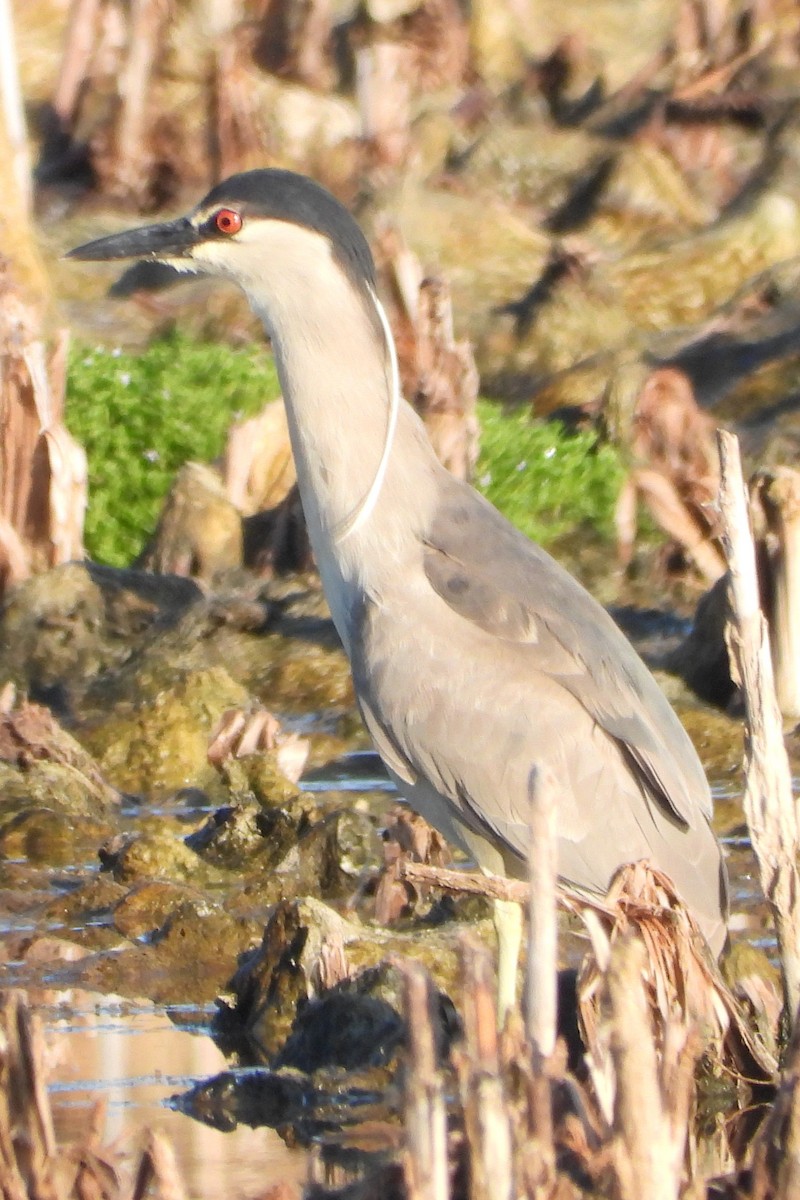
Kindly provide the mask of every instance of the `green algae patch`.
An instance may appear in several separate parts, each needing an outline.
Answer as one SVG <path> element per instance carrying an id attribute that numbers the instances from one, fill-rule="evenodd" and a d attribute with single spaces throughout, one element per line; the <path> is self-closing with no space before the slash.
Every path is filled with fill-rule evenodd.
<path id="1" fill-rule="evenodd" d="M 223 667 L 217 666 L 189 673 L 133 712 L 116 712 L 84 737 L 95 753 L 107 778 L 123 791 L 151 794 L 186 787 L 213 787 L 219 777 L 206 758 L 211 733 L 225 711 L 247 705 L 249 697 L 245 689 L 234 681 Z"/>

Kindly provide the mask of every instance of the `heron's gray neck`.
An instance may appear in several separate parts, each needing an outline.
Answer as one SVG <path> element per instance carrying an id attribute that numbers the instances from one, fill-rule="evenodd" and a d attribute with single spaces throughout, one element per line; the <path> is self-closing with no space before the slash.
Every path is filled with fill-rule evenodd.
<path id="1" fill-rule="evenodd" d="M 363 592 L 380 595 L 419 551 L 419 545 L 434 511 L 439 465 L 419 419 L 410 407 L 402 401 L 387 473 L 373 511 L 354 534 L 342 536 L 368 494 L 380 461 L 388 429 L 391 383 L 386 344 L 377 322 L 370 320 L 369 298 L 359 294 L 348 281 L 337 278 L 335 287 L 306 288 L 299 300 L 295 290 L 287 288 L 280 297 L 249 295 L 271 336 L 285 401 L 301 496 L 311 539 L 327 595 L 340 635 L 348 642 L 348 614 Z"/>

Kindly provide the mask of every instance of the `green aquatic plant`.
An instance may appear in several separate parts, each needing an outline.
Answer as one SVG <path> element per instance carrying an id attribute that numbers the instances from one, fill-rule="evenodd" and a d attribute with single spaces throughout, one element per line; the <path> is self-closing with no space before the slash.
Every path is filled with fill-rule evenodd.
<path id="1" fill-rule="evenodd" d="M 88 451 L 90 492 L 85 534 L 87 553 L 96 560 L 118 566 L 128 565 L 137 556 L 156 523 L 160 507 L 178 468 L 187 460 L 210 461 L 221 453 L 229 426 L 236 417 L 255 414 L 280 393 L 273 361 L 265 347 L 235 348 L 175 333 L 137 353 L 105 348 L 74 347 L 70 360 L 66 416 L 68 427 Z M 616 452 L 590 432 L 572 433 L 557 423 L 532 420 L 526 410 L 509 412 L 491 401 L 481 401 L 482 450 L 475 477 L 478 488 L 527 534 L 546 545 L 584 523 L 610 537 L 613 511 L 623 470 Z"/>
<path id="2" fill-rule="evenodd" d="M 481 451 L 476 473 L 476 485 L 519 529 L 545 546 L 582 525 L 590 526 L 604 536 L 613 537 L 613 512 L 625 472 L 618 453 L 611 445 L 601 442 L 594 431 L 571 432 L 558 422 L 532 419 L 526 409 L 506 410 L 493 402 L 483 401 L 478 405 L 481 428 Z"/>
<path id="3" fill-rule="evenodd" d="M 240 349 L 175 334 L 153 342 L 143 353 L 128 353 L 116 349 L 75 347 L 71 355 L 67 391 L 66 424 L 86 449 L 89 463 L 89 506 L 86 519 L 85 542 L 88 554 L 96 560 L 118 566 L 131 564 L 155 526 L 160 507 L 178 468 L 188 460 L 211 461 L 223 450 L 228 429 L 236 417 L 253 415 L 280 393 L 273 360 L 265 348 L 255 345 Z"/>

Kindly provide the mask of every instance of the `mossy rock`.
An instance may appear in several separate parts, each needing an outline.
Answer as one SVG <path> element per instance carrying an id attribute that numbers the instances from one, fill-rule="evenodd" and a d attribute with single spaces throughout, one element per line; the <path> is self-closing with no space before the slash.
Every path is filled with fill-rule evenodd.
<path id="1" fill-rule="evenodd" d="M 32 863 L 56 867 L 70 866 L 95 856 L 97 848 L 109 833 L 109 826 L 85 817 L 78 821 L 65 811 L 36 805 L 28 808 L 0 823 L 0 857 L 11 859 L 25 859 Z"/>
<path id="2" fill-rule="evenodd" d="M 123 838 L 121 844 L 104 853 L 105 862 L 118 883 L 129 884 L 142 880 L 161 880 L 177 884 L 191 884 L 200 889 L 219 885 L 226 879 L 225 875 L 202 859 L 169 829 L 152 829 Z"/>
<path id="3" fill-rule="evenodd" d="M 122 790 L 139 794 L 154 795 L 188 786 L 219 791 L 217 773 L 207 760 L 207 753 L 211 733 L 225 711 L 246 706 L 249 700 L 248 692 L 234 681 L 222 666 L 190 672 L 133 712 L 117 711 L 101 724 L 84 734 L 84 739 L 96 755 L 106 777 Z"/>

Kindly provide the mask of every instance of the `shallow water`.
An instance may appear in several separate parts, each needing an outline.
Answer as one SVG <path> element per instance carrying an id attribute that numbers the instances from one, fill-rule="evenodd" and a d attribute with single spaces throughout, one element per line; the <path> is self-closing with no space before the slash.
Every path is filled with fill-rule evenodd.
<path id="1" fill-rule="evenodd" d="M 214 1008 L 159 1008 L 145 1000 L 138 1002 L 76 990 L 61 992 L 32 992 L 30 998 L 43 1023 L 52 1068 L 49 1087 L 58 1141 L 81 1140 L 94 1107 L 101 1098 L 106 1104 L 104 1142 L 118 1141 L 131 1156 L 140 1148 L 145 1130 L 158 1130 L 170 1137 L 188 1194 L 201 1200 L 215 1200 L 222 1195 L 258 1195 L 277 1182 L 303 1181 L 306 1174 L 306 1155 L 289 1150 L 273 1130 L 242 1127 L 225 1134 L 201 1125 L 166 1106 L 171 1096 L 226 1068 L 226 1060 L 207 1033 Z"/>
<path id="2" fill-rule="evenodd" d="M 14 948 L 31 935 L 60 938 L 71 928 L 65 922 L 40 920 L 36 910 L 59 893 L 64 894 L 98 871 L 94 861 L 55 871 L 19 860 L 4 862 L 0 873 L 4 887 L 0 895 L 0 948 L 5 947 L 4 986 L 25 986 L 44 1025 L 51 1063 L 50 1092 L 59 1140 L 81 1139 L 98 1099 L 106 1102 L 104 1143 L 119 1139 L 130 1156 L 139 1148 L 148 1129 L 163 1130 L 173 1144 L 190 1197 L 256 1196 L 277 1182 L 303 1181 L 308 1171 L 305 1154 L 289 1150 L 273 1130 L 240 1127 L 230 1133 L 217 1132 L 168 1107 L 170 1097 L 231 1066 L 208 1033 L 215 1006 L 159 1006 L 147 1000 L 132 1001 L 63 986 L 62 966 L 14 959 Z M 745 938 L 772 956 L 776 947 L 763 910 L 752 851 L 741 824 L 723 835 L 731 876 L 733 938 Z M 303 785 L 316 794 L 346 792 L 354 805 L 363 796 L 391 788 L 374 752 L 356 752 L 309 774 Z M 713 789 L 720 808 L 729 814 L 739 799 L 729 779 L 717 781 Z M 176 801 L 158 810 L 193 822 L 204 813 Z"/>

